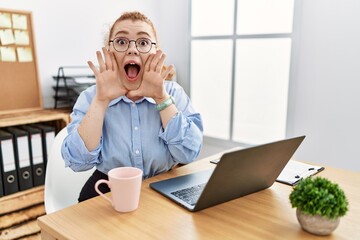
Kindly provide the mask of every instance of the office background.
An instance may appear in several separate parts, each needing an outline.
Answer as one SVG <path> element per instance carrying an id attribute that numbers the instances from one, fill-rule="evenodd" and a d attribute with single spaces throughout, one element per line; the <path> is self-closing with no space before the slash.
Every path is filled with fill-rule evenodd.
<path id="1" fill-rule="evenodd" d="M 360 140 L 360 112 L 357 105 L 360 101 L 360 64 L 359 60 L 360 52 L 360 2 L 356 0 L 316 0 L 295 0 L 295 5 L 292 54 L 290 74 L 286 135 L 291 136 L 306 134 L 307 138 L 296 154 L 296 159 L 360 171 Z M 1 0 L 0 8 L 24 10 L 33 12 L 33 19 L 38 63 L 44 106 L 53 107 L 52 75 L 56 75 L 58 66 L 85 65 L 88 60 L 96 61 L 95 52 L 102 46 L 104 37 L 110 24 L 123 12 L 136 9 L 144 12 L 154 21 L 159 33 L 160 45 L 168 55 L 167 62 L 176 65 L 178 82 L 187 90 L 189 89 L 189 41 L 190 35 L 189 8 L 189 0 L 119 0 L 85 1 L 55 0 L 51 1 L 33 0 Z"/>

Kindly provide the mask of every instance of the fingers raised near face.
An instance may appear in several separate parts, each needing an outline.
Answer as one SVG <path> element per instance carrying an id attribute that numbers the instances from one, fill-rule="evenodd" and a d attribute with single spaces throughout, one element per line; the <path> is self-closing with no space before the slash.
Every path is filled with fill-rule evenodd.
<path id="1" fill-rule="evenodd" d="M 118 69 L 117 61 L 116 60 L 115 56 L 113 52 L 109 52 L 110 57 L 112 64 L 112 69 L 113 71 L 117 71 Z"/>
<path id="2" fill-rule="evenodd" d="M 151 67 L 150 69 L 150 64 L 151 64 L 155 55 L 153 54 L 151 54 L 148 58 L 145 64 L 145 71 L 150 71 Z"/>
<path id="3" fill-rule="evenodd" d="M 150 70 L 157 71 L 157 66 L 159 62 L 162 55 L 162 51 L 161 50 L 157 50 L 155 55 L 154 56 L 154 57 L 150 64 Z"/>
<path id="4" fill-rule="evenodd" d="M 111 57 L 113 54 L 104 47 L 103 46 L 102 51 L 104 56 L 104 60 L 100 51 L 98 51 L 96 52 L 97 58 L 99 65 L 100 72 L 102 72 L 108 70 L 113 70 L 113 59 Z"/>
<path id="5" fill-rule="evenodd" d="M 112 60 L 110 56 L 111 52 L 108 51 L 107 48 L 103 47 L 102 49 L 105 60 L 106 71 L 107 70 L 112 70 L 113 66 L 112 64 Z"/>
<path id="6" fill-rule="evenodd" d="M 160 73 L 163 68 L 164 63 L 166 56 L 165 52 L 164 54 L 163 52 L 162 54 L 156 68 L 156 72 L 159 72 Z"/>
<path id="7" fill-rule="evenodd" d="M 106 66 L 102 57 L 102 55 L 100 51 L 96 51 L 97 59 L 99 64 L 99 68 L 100 72 L 102 72 L 106 70 Z"/>
<path id="8" fill-rule="evenodd" d="M 97 76 L 101 73 L 99 71 L 91 61 L 89 61 L 87 62 L 90 68 L 93 72 L 96 78 L 97 78 Z"/>

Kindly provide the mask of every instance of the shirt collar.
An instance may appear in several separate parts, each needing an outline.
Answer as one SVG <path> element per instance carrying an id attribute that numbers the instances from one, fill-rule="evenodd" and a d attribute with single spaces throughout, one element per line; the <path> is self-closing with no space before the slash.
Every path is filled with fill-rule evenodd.
<path id="1" fill-rule="evenodd" d="M 114 105 L 121 101 L 122 100 L 127 103 L 134 103 L 134 101 L 133 101 L 125 96 L 121 96 L 113 100 L 109 103 L 109 107 Z M 149 102 L 149 103 L 156 104 L 155 100 L 149 97 L 144 97 L 140 99 L 136 101 L 135 100 L 135 103 L 139 103 L 145 100 Z"/>

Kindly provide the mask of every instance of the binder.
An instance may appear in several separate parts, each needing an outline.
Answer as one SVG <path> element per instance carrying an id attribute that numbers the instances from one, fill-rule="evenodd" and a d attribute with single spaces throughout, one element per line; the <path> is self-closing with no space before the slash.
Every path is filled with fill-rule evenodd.
<path id="1" fill-rule="evenodd" d="M 15 160 L 16 170 L 17 168 L 18 182 L 19 190 L 22 191 L 33 187 L 33 183 L 31 166 L 30 159 L 30 154 L 28 142 L 28 136 L 27 132 L 18 128 L 14 127 L 8 127 L 4 129 L 13 135 L 13 140 Z"/>
<path id="2" fill-rule="evenodd" d="M 325 169 L 324 167 L 318 166 L 300 162 L 292 160 L 290 160 L 282 171 L 278 177 L 276 181 L 287 184 L 293 186 L 295 185 L 301 180 L 314 175 Z"/>
<path id="3" fill-rule="evenodd" d="M 33 124 L 30 126 L 37 128 L 41 130 L 42 134 L 42 141 L 43 153 L 45 169 L 46 169 L 47 159 L 48 161 L 48 155 L 50 151 L 55 138 L 55 127 L 43 124 Z"/>
<path id="4" fill-rule="evenodd" d="M 2 158 L 1 143 L 1 137 L 0 140 L 0 199 L 3 195 L 4 196 L 3 178 L 2 175 L 3 177 L 2 162 Z"/>
<path id="5" fill-rule="evenodd" d="M 0 176 L 2 180 L 3 191 L 4 195 L 8 195 L 19 191 L 18 184 L 18 180 L 16 168 L 14 149 L 13 142 L 13 136 L 9 133 L 0 129 L 0 161 L 1 169 Z"/>
<path id="6" fill-rule="evenodd" d="M 45 168 L 43 152 L 42 141 L 42 133 L 40 129 L 27 125 L 18 126 L 24 130 L 28 133 L 28 142 L 30 153 L 30 158 L 33 180 L 33 185 L 36 186 L 43 185 L 45 181 Z"/>

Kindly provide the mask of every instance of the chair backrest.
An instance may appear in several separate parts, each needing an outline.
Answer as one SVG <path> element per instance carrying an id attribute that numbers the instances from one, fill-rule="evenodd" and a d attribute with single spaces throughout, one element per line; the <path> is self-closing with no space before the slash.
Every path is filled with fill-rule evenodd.
<path id="1" fill-rule="evenodd" d="M 45 185 L 44 195 L 45 209 L 47 214 L 54 212 L 61 209 L 72 205 L 78 203 L 78 197 L 81 189 L 93 171 L 79 172 L 74 172 L 70 168 L 66 168 L 64 161 L 61 154 L 61 146 L 64 139 L 67 135 L 67 130 L 68 129 L 64 128 L 57 134 L 53 143 L 50 151 L 48 155 L 48 159 L 46 168 Z"/>

